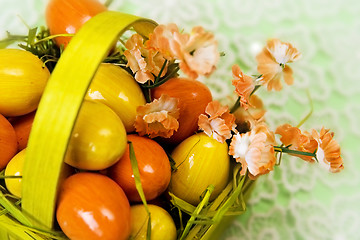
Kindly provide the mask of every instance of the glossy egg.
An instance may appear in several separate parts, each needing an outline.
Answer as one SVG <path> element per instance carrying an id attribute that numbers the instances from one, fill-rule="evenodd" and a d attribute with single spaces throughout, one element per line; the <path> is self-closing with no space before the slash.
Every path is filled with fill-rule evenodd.
<path id="1" fill-rule="evenodd" d="M 156 198 L 166 190 L 170 180 L 171 174 L 171 167 L 167 155 L 161 146 L 156 142 L 146 137 L 141 137 L 137 135 L 128 135 L 128 141 L 132 142 L 140 174 L 141 182 L 144 193 L 147 200 L 151 200 Z M 141 200 L 135 186 L 135 182 L 131 165 L 129 153 L 129 148 L 127 148 L 125 153 L 121 159 L 113 166 L 109 170 L 109 176 L 121 186 L 130 201 L 140 202 Z"/>
<path id="2" fill-rule="evenodd" d="M 90 101 L 84 101 L 82 106 L 72 134 L 66 155 L 65 162 L 74 167 L 87 170 L 101 170 L 109 167 L 115 163 L 123 154 L 127 145 L 127 141 L 126 132 L 121 120 L 112 109 L 101 103 Z"/>
<path id="3" fill-rule="evenodd" d="M 14 118 L 12 122 L 16 135 L 18 144 L 18 151 L 20 151 L 25 148 L 27 147 L 27 145 L 31 129 L 35 115 L 35 111 L 28 114 Z"/>
<path id="4" fill-rule="evenodd" d="M 26 149 L 24 149 L 15 155 L 10 161 L 6 167 L 5 172 L 5 176 L 22 176 L 23 170 L 23 165 L 24 165 Z M 22 178 L 5 178 L 5 182 L 6 186 L 9 191 L 9 192 L 18 197 L 21 198 L 22 192 Z"/>
<path id="5" fill-rule="evenodd" d="M 0 114 L 0 171 L 5 168 L 8 163 L 15 154 L 16 154 L 18 146 L 16 138 L 16 134 L 14 129 L 12 125 L 10 123 L 4 116 Z"/>
<path id="6" fill-rule="evenodd" d="M 178 105 L 180 113 L 179 120 L 179 129 L 174 133 L 172 137 L 166 140 L 167 143 L 177 144 L 181 142 L 181 141 L 195 133 L 198 129 L 198 116 L 203 113 L 205 113 L 205 109 L 208 103 L 212 101 L 212 96 L 210 91 L 208 87 L 204 84 L 198 81 L 193 80 L 184 78 L 173 78 L 168 81 L 160 86 L 153 89 L 152 93 L 152 97 L 156 99 L 160 98 L 161 94 L 166 94 L 171 97 L 180 99 Z"/>
<path id="7" fill-rule="evenodd" d="M 46 22 L 49 29 L 51 35 L 64 34 L 74 34 L 80 29 L 82 25 L 95 15 L 99 13 L 107 10 L 107 8 L 97 0 L 49 0 L 46 10 Z M 58 37 L 54 39 L 58 46 L 63 45 L 65 48 L 71 39 L 71 37 Z"/>
<path id="8" fill-rule="evenodd" d="M 71 176 L 63 182 L 59 195 L 56 213 L 57 220 L 63 232 L 72 240 L 83 240 L 87 239 L 96 240 L 123 240 L 128 239 L 131 230 L 130 213 L 130 206 L 125 194 L 122 190 L 116 183 L 106 176 L 96 173 L 82 172 Z"/>
<path id="9" fill-rule="evenodd" d="M 176 164 L 175 167 L 177 168 L 173 173 L 169 187 L 169 191 L 178 197 L 193 205 L 197 205 L 200 201 L 200 196 L 211 183 L 215 188 L 209 200 L 215 199 L 228 182 L 230 171 L 230 162 L 228 152 L 228 146 L 226 142 L 221 143 L 203 133 L 199 133 L 188 138 L 178 145 L 173 151 L 171 155 Z"/>
<path id="10" fill-rule="evenodd" d="M 110 107 L 121 119 L 125 127 L 127 132 L 132 132 L 135 130 L 134 125 L 136 114 L 136 108 L 146 103 L 143 93 L 133 77 L 126 70 L 112 64 L 101 64 L 89 88 L 86 98 L 101 102 Z"/>
<path id="11" fill-rule="evenodd" d="M 5 169 L 4 175 L 7 176 L 22 176 L 23 174 L 23 169 L 24 163 L 26 159 L 26 148 L 25 148 L 19 152 L 12 158 L 8 164 Z M 22 194 L 22 178 L 5 178 L 5 182 L 6 186 L 9 191 L 9 192 L 18 197 L 21 198 Z M 68 165 L 64 164 L 62 168 L 61 173 L 59 177 L 60 179 L 64 179 L 74 173 L 74 169 Z"/>
<path id="12" fill-rule="evenodd" d="M 175 224 L 172 218 L 168 212 L 162 208 L 156 205 L 148 204 L 148 208 L 151 215 L 151 240 L 175 240 L 177 235 Z M 131 239 L 136 240 L 146 240 L 147 228 L 148 215 L 144 206 L 145 205 L 139 204 L 141 205 L 135 205 L 131 206 Z"/>
<path id="13" fill-rule="evenodd" d="M 0 114 L 7 116 L 17 116 L 24 115 L 33 111 L 37 108 L 44 89 L 50 74 L 47 68 L 43 64 L 43 63 L 38 57 L 27 51 L 16 49 L 0 49 Z"/>

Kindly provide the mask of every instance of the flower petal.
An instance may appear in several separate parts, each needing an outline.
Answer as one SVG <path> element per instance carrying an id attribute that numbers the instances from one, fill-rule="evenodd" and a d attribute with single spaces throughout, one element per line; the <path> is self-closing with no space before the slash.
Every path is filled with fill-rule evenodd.
<path id="1" fill-rule="evenodd" d="M 155 50 L 144 46 L 144 40 L 141 35 L 137 34 L 133 34 L 128 40 L 124 46 L 128 49 L 124 51 L 124 55 L 128 61 L 127 66 L 129 66 L 131 70 L 135 75 L 135 80 L 140 83 L 145 83 L 150 80 L 150 81 L 154 81 L 154 75 L 158 76 L 159 73 L 165 62 L 165 58 L 162 54 Z M 165 66 L 161 76 L 164 76 L 167 70 L 167 66 Z"/>
<path id="2" fill-rule="evenodd" d="M 198 121 L 199 129 L 204 131 L 208 136 L 211 136 L 218 141 L 223 143 L 227 139 L 231 138 L 231 131 L 235 131 L 235 116 L 229 112 L 228 106 L 223 106 L 217 101 L 213 101 L 209 103 L 206 108 L 205 111 L 207 115 L 201 114 Z"/>
<path id="3" fill-rule="evenodd" d="M 289 85 L 293 84 L 292 70 L 286 64 L 300 59 L 301 53 L 289 43 L 282 42 L 277 39 L 272 39 L 267 42 L 267 46 L 263 48 L 262 52 L 257 55 L 256 59 L 258 63 L 258 67 L 257 68 L 259 73 L 262 74 L 262 84 L 265 85 L 267 84 L 267 88 L 269 91 L 273 89 L 278 91 L 282 89 L 281 78 L 284 77 L 285 82 Z"/>
<path id="4" fill-rule="evenodd" d="M 255 179 L 259 176 L 267 173 L 271 171 L 275 165 L 276 161 L 273 144 L 274 144 L 273 133 L 269 131 L 269 130 L 265 124 L 260 124 L 252 129 L 251 131 L 243 134 L 238 133 L 234 135 L 230 144 L 229 150 L 229 154 L 233 156 L 236 160 L 242 164 L 242 169 L 240 172 L 241 176 L 245 174 L 247 169 L 249 172 L 249 176 L 251 179 Z"/>
<path id="5" fill-rule="evenodd" d="M 243 73 L 238 65 L 233 65 L 232 70 L 233 76 L 232 85 L 235 86 L 235 91 L 238 95 L 240 98 L 240 105 L 246 109 L 248 108 L 250 95 L 255 88 L 255 84 L 252 78 L 251 77 L 244 74 Z"/>
<path id="6" fill-rule="evenodd" d="M 314 130 L 312 132 L 312 137 L 317 141 L 318 145 L 317 153 L 316 153 L 318 160 L 328 168 L 331 173 L 340 172 L 343 168 L 344 170 L 343 161 L 341 155 L 340 147 L 338 143 L 333 139 L 334 135 L 334 133 L 333 132 L 329 132 L 329 129 L 322 128 L 320 132 L 321 133 L 319 133 Z"/>
<path id="7" fill-rule="evenodd" d="M 177 120 L 179 116 L 178 99 L 174 98 L 171 98 L 167 95 L 162 95 L 159 99 L 155 99 L 152 103 L 149 103 L 144 106 L 139 106 L 137 109 L 137 115 L 134 126 L 139 135 L 148 135 L 153 138 L 158 136 L 168 138 L 172 136 L 174 132 L 178 130 L 179 124 Z"/>

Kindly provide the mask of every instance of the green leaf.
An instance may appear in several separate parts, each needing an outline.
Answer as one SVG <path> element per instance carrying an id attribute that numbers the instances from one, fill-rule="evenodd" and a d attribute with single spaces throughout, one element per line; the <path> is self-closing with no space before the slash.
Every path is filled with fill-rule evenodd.
<path id="1" fill-rule="evenodd" d="M 168 74 L 162 79 L 158 81 L 153 84 L 150 85 L 142 84 L 141 87 L 147 89 L 151 89 L 159 86 L 163 84 L 169 80 L 173 77 L 174 77 L 177 72 L 181 68 L 177 67 L 173 69 L 173 71 Z"/>
<path id="2" fill-rule="evenodd" d="M 35 43 L 36 39 L 37 27 L 31 29 L 29 29 L 27 42 L 29 45 L 33 45 Z"/>
<path id="3" fill-rule="evenodd" d="M 0 49 L 4 49 L 8 47 L 10 45 L 16 42 L 17 40 L 18 39 L 13 39 L 7 38 L 0 41 Z"/>
<path id="4" fill-rule="evenodd" d="M 8 31 L 7 33 L 7 37 L 1 40 L 0 41 L 0 49 L 3 49 L 16 42 L 21 41 L 26 41 L 27 37 L 28 36 L 15 35 L 11 35 Z"/>

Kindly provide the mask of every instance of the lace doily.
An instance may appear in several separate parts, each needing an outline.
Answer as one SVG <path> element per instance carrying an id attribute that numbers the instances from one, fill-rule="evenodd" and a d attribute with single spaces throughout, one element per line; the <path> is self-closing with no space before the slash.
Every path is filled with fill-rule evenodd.
<path id="1" fill-rule="evenodd" d="M 360 169 L 360 162 L 356 160 L 360 153 L 359 146 L 360 132 L 359 122 L 360 116 L 360 84 L 358 83 L 360 55 L 359 41 L 360 19 L 358 15 L 360 7 L 357 0 L 330 1 L 326 0 L 212 0 L 204 1 L 182 0 L 114 0 L 110 8 L 150 18 L 164 24 L 174 22 L 188 31 L 194 26 L 201 25 L 215 34 L 221 51 L 226 55 L 221 58 L 218 68 L 210 78 L 202 80 L 211 88 L 214 97 L 228 103 L 235 98 L 231 84 L 231 66 L 235 63 L 239 64 L 248 75 L 256 74 L 255 55 L 265 43 L 268 38 L 274 37 L 293 43 L 303 54 L 303 58 L 292 65 L 295 81 L 293 86 L 285 86 L 281 92 L 268 92 L 263 88 L 259 92 L 268 110 L 266 118 L 273 130 L 279 125 L 286 122 L 296 125 L 310 110 L 310 102 L 307 96 L 309 91 L 314 107 L 314 111 L 311 117 L 304 125 L 304 129 L 327 127 L 336 133 L 335 138 L 342 147 L 345 170 L 338 174 L 331 174 L 315 164 L 311 165 L 297 159 L 284 157 L 280 167 L 270 174 L 259 179 L 249 203 L 246 213 L 238 217 L 224 232 L 223 239 L 231 240 L 238 239 L 250 240 L 261 239 L 327 239 L 331 240 L 358 239 L 358 228 L 360 224 L 360 177 L 358 173 Z M 0 0 L 0 37 L 5 36 L 5 29 L 15 33 L 26 33 L 27 29 L 17 16 L 21 17 L 30 27 L 44 24 L 44 9 L 47 1 L 35 0 Z"/>

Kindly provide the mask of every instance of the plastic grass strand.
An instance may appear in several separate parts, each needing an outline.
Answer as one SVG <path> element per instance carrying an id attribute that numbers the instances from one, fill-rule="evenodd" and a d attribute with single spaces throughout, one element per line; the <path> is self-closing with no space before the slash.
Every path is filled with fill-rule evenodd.
<path id="1" fill-rule="evenodd" d="M 141 34 L 146 35 L 154 29 L 156 23 L 150 20 L 118 12 L 106 11 L 89 20 L 73 38 L 62 55 L 48 82 L 37 111 L 32 128 L 27 149 L 23 175 L 22 204 L 23 210 L 34 218 L 33 222 L 37 226 L 50 229 L 53 225 L 55 205 L 63 161 L 74 124 L 85 94 L 99 65 L 114 45 L 119 36 L 128 28 L 132 27 Z"/>
<path id="2" fill-rule="evenodd" d="M 46 239 L 67 240 L 66 236 L 61 232 L 55 232 L 53 231 L 49 232 L 45 232 L 41 230 L 37 229 L 33 227 L 29 227 L 25 225 L 20 221 L 22 217 L 27 218 L 21 212 L 13 213 L 9 217 L 9 210 L 13 209 L 17 209 L 16 203 L 14 204 L 9 201 L 5 204 L 1 203 L 1 205 L 7 207 L 0 211 L 0 240 L 6 239 L 8 238 L 1 238 L 3 233 L 3 236 L 9 232 L 13 234 L 17 235 L 17 239 L 28 239 L 24 237 L 32 236 L 30 239 L 44 239 L 44 238 L 40 236 L 48 237 Z"/>
<path id="3" fill-rule="evenodd" d="M 2 232 L 2 235 L 0 235 L 1 236 L 5 234 L 3 233 L 6 232 L 8 236 L 8 238 L 4 238 L 7 239 L 14 239 L 29 240 L 43 240 L 46 238 L 41 237 L 34 233 L 27 231 L 14 222 L 13 220 L 8 217 L 4 215 L 3 215 L 1 216 L 0 217 L 0 232 Z M 14 238 L 9 238 L 10 236 Z"/>
<path id="4" fill-rule="evenodd" d="M 237 188 L 236 187 L 238 183 L 238 177 L 237 179 L 238 174 L 240 171 L 242 167 L 242 165 L 240 164 L 236 164 L 233 169 L 233 188 Z"/>
<path id="5" fill-rule="evenodd" d="M 129 152 L 131 165 L 134 176 L 135 184 L 137 190 L 143 204 L 145 208 L 148 215 L 147 228 L 147 235 L 146 239 L 149 240 L 151 239 L 151 216 L 143 190 L 141 182 L 140 173 L 138 168 L 138 164 L 134 150 L 132 142 L 129 141 Z"/>
<path id="6" fill-rule="evenodd" d="M 195 225 L 191 230 L 187 236 L 186 235 L 186 239 L 199 239 L 196 237 L 199 232 L 203 227 L 203 225 Z"/>
<path id="7" fill-rule="evenodd" d="M 242 192 L 244 182 L 245 182 L 246 177 L 242 177 L 240 184 L 234 190 L 230 196 L 219 209 L 218 209 L 213 218 L 213 224 L 207 227 L 207 229 L 203 232 L 201 236 L 201 240 L 206 240 L 213 239 L 212 236 L 214 232 L 219 225 L 220 224 L 220 220 L 226 215 L 231 216 L 231 215 L 228 211 L 233 205 L 236 200 Z M 243 211 L 237 211 L 237 213 L 243 213 Z M 243 202 L 243 206 L 245 206 L 245 202 Z"/>
<path id="8" fill-rule="evenodd" d="M 245 181 L 245 177 L 238 177 L 241 179 L 239 184 L 237 184 L 236 177 L 240 169 L 235 167 L 235 169 L 233 172 L 234 180 L 230 181 L 224 189 L 220 194 L 213 202 L 204 214 L 197 217 L 200 219 L 206 219 L 192 222 L 199 224 L 192 229 L 188 234 L 187 239 L 192 239 L 196 236 L 201 236 L 211 228 L 213 228 L 214 224 L 217 225 L 224 216 L 236 216 L 242 214 L 245 210 L 246 206 L 242 194 L 239 194 L 238 186 L 243 186 Z M 222 215 L 218 216 L 218 209 L 222 209 L 226 207 L 226 211 Z M 235 201 L 228 202 L 229 198 L 234 198 L 234 194 L 236 196 Z M 230 207 L 227 208 L 228 204 Z"/>
<path id="9" fill-rule="evenodd" d="M 173 205 L 177 207 L 183 211 L 189 214 L 191 214 L 195 211 L 196 207 L 177 197 L 173 194 L 174 193 L 169 192 L 169 196 L 171 197 L 171 201 Z"/>
<path id="10" fill-rule="evenodd" d="M 221 205 L 232 190 L 233 188 L 233 182 L 230 181 L 224 189 L 219 195 L 213 202 L 209 209 L 210 211 L 208 212 L 216 211 L 217 208 Z"/>
<path id="11" fill-rule="evenodd" d="M 186 238 L 196 218 L 196 216 L 198 216 L 204 207 L 204 206 L 208 204 L 210 197 L 215 188 L 214 185 L 209 185 L 206 190 L 205 194 L 202 200 L 197 206 L 195 210 L 192 215 L 188 221 L 182 234 L 180 238 L 180 240 L 182 240 Z"/>
<path id="12" fill-rule="evenodd" d="M 173 205 L 192 216 L 194 220 L 190 219 L 187 224 L 197 224 L 187 233 L 186 239 L 196 239 L 203 235 L 207 230 L 223 216 L 231 216 L 238 215 L 244 212 L 245 208 L 245 203 L 241 195 L 235 198 L 236 204 L 235 202 L 231 203 L 234 204 L 228 208 L 226 213 L 219 218 L 217 214 L 217 209 L 222 207 L 228 200 L 232 196 L 234 191 L 239 185 L 243 186 L 245 177 L 238 177 L 238 174 L 241 168 L 239 164 L 239 168 L 235 166 L 233 173 L 233 178 L 227 185 L 216 199 L 208 206 L 204 208 L 201 213 L 197 214 L 195 212 L 195 207 L 180 199 L 170 193 L 171 201 Z M 240 180 L 238 185 L 238 179 Z M 237 189 L 237 193 L 239 193 Z"/>
<path id="13" fill-rule="evenodd" d="M 244 182 L 246 177 L 244 176 L 241 181 L 239 185 L 236 187 L 231 195 L 220 208 L 218 208 L 216 213 L 214 216 L 213 220 L 216 221 L 220 221 L 220 220 L 222 217 L 234 203 L 241 193 Z M 243 199 L 242 205 L 246 206 L 245 205 L 244 200 Z"/>
<path id="14" fill-rule="evenodd" d="M 0 205 L 4 207 L 13 217 L 21 223 L 27 226 L 31 226 L 32 224 L 26 216 L 22 213 L 18 207 L 17 207 L 7 199 L 6 198 L 2 192 L 0 190 Z"/>

